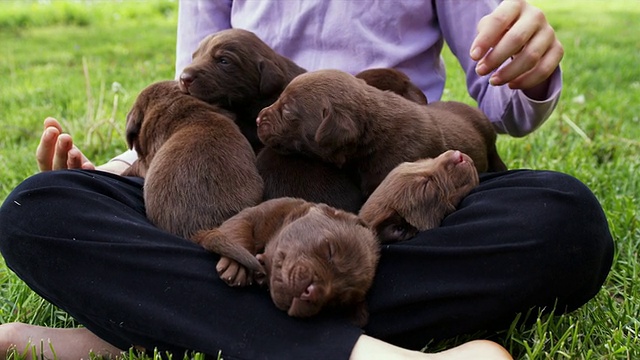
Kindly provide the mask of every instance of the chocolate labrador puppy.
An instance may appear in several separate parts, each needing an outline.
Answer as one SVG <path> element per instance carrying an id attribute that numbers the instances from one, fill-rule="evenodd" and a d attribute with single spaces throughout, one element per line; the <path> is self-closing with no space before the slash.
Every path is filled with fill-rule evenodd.
<path id="1" fill-rule="evenodd" d="M 285 154 L 266 149 L 263 154 L 258 152 L 265 146 L 257 137 L 255 120 L 260 110 L 274 102 L 289 82 L 296 76 L 307 71 L 289 59 L 278 54 L 252 32 L 240 29 L 228 29 L 210 35 L 201 41 L 193 56 L 192 64 L 184 69 L 180 76 L 180 87 L 182 91 L 211 104 L 217 105 L 230 111 L 235 114 L 235 121 L 258 155 L 257 166 L 265 184 L 264 199 L 286 196 L 300 197 L 313 202 L 322 202 L 343 209 L 357 212 L 363 201 L 359 195 L 359 187 L 335 166 L 297 154 Z"/>
<path id="2" fill-rule="evenodd" d="M 403 162 L 437 156 L 448 149 L 458 149 L 471 157 L 478 171 L 498 171 L 506 169 L 496 150 L 496 133 L 490 122 L 479 109 L 458 102 L 436 102 L 426 106 L 418 104 L 392 92 L 380 90 L 349 74 L 338 70 L 320 70 L 299 75 L 287 87 L 274 104 L 262 110 L 257 119 L 259 137 L 267 146 L 306 153 L 335 164 L 340 167 L 354 167 L 360 176 L 362 190 L 367 197 L 394 167 Z"/>
<path id="3" fill-rule="evenodd" d="M 257 171 L 255 155 L 250 145 L 228 113 L 180 91 L 177 81 L 162 81 L 150 85 L 141 91 L 127 117 L 126 133 L 128 145 L 137 151 L 138 159 L 131 171 L 145 177 L 144 198 L 147 216 L 157 226 L 174 234 L 188 238 L 198 230 L 216 227 L 225 220 L 247 207 L 254 206 L 262 200 L 263 182 Z"/>
<path id="4" fill-rule="evenodd" d="M 263 200 L 267 200 L 282 197 L 292 197 L 301 198 L 310 202 L 323 203 L 342 210 L 357 213 L 365 200 L 361 192 L 356 178 L 352 177 L 345 171 L 333 165 L 305 155 L 296 153 L 282 154 L 269 147 L 264 147 L 257 156 L 257 168 L 264 181 L 264 187 Z"/>
<path id="5" fill-rule="evenodd" d="M 401 241 L 412 237 L 419 231 L 424 231 L 439 226 L 442 220 L 456 209 L 461 200 L 475 188 L 479 182 L 478 174 L 470 157 L 460 151 L 449 150 L 435 158 L 423 159 L 412 162 L 401 163 L 390 172 L 371 195 L 362 207 L 358 216 L 370 227 L 375 230 L 380 242 L 385 243 Z"/>
<path id="6" fill-rule="evenodd" d="M 268 286 L 272 299 L 277 307 L 295 317 L 308 317 L 318 314 L 321 310 L 346 311 L 359 326 L 366 323 L 367 313 L 365 303 L 365 296 L 372 283 L 379 256 L 379 245 L 372 230 L 363 224 L 356 215 L 321 204 L 316 204 L 294 198 L 280 198 L 267 201 L 253 207 L 245 209 L 215 229 L 199 231 L 191 239 L 209 250 L 222 256 L 216 268 L 222 280 L 233 286 L 244 286 L 250 284 L 256 275 L 258 283 Z"/>
<path id="7" fill-rule="evenodd" d="M 255 120 L 260 110 L 274 102 L 288 83 L 296 76 L 307 71 L 289 59 L 277 53 L 252 32 L 240 29 L 227 29 L 210 35 L 203 39 L 193 54 L 192 63 L 183 70 L 179 78 L 181 90 L 206 102 L 227 109 L 236 115 L 235 121 L 256 152 L 264 146 L 257 137 Z"/>
<path id="8" fill-rule="evenodd" d="M 423 105 L 427 105 L 428 101 L 426 96 L 410 79 L 404 72 L 393 68 L 374 68 L 372 69 L 365 70 L 355 75 L 355 77 L 362 79 L 368 84 L 382 90 L 385 90 L 393 92 L 409 100 Z"/>

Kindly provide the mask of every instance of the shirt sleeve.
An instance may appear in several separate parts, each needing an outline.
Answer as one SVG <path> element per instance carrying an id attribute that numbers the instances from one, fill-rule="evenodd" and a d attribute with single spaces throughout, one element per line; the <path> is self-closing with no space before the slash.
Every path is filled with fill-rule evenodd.
<path id="1" fill-rule="evenodd" d="M 108 161 L 120 161 L 130 165 L 137 160 L 137 153 L 135 150 L 131 149 L 132 150 L 128 150 L 121 154 L 117 156 Z"/>
<path id="2" fill-rule="evenodd" d="M 231 28 L 231 0 L 180 0 L 179 5 L 177 32 L 176 57 L 176 70 L 175 75 L 177 80 L 184 67 L 191 63 L 192 58 L 192 54 L 197 47 L 200 41 L 208 35 L 218 31 Z"/>
<path id="3" fill-rule="evenodd" d="M 471 59 L 469 53 L 471 45 L 477 33 L 477 25 L 482 17 L 492 12 L 499 5 L 500 0 L 486 0 L 469 2 L 465 0 L 437 0 L 436 9 L 438 19 L 443 36 L 449 47 L 460 63 L 466 75 L 467 88 L 470 96 L 476 100 L 480 109 L 487 115 L 494 125 L 497 131 L 515 136 L 524 136 L 534 131 L 549 117 L 555 108 L 559 99 L 562 87 L 562 73 L 559 66 L 551 75 L 546 98 L 540 102 L 527 97 L 522 90 L 513 90 L 506 86 L 490 86 L 489 79 L 491 74 L 484 76 L 477 75 L 475 71 L 476 62 Z"/>

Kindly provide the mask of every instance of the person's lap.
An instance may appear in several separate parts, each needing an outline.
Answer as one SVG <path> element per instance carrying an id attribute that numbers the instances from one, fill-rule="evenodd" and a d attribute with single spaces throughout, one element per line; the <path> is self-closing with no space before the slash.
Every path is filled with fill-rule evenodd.
<path id="1" fill-rule="evenodd" d="M 71 170 L 41 173 L 25 181 L 7 198 L 0 212 L 0 247 L 8 265 L 37 293 L 68 312 L 97 335 L 119 347 L 127 348 L 132 344 L 176 351 L 188 349 L 214 354 L 220 349 L 230 358 L 237 356 L 256 358 L 260 354 L 304 354 L 341 355 L 346 358 L 361 331 L 344 319 L 325 317 L 309 320 L 292 319 L 273 305 L 266 291 L 255 287 L 244 289 L 230 288 L 216 277 L 215 264 L 217 257 L 184 240 L 157 229 L 145 219 L 141 179 L 121 177 L 100 172 Z M 433 338 L 453 336 L 472 331 L 505 327 L 515 316 L 533 306 L 550 307 L 556 303 L 571 310 L 581 305 L 597 292 L 610 267 L 612 246 L 604 215 L 592 194 L 580 183 L 568 176 L 549 172 L 518 171 L 482 177 L 481 185 L 461 203 L 460 209 L 445 219 L 441 227 L 425 232 L 406 242 L 383 246 L 381 262 L 369 299 L 370 321 L 364 330 L 369 335 L 408 347 L 419 348 Z"/>

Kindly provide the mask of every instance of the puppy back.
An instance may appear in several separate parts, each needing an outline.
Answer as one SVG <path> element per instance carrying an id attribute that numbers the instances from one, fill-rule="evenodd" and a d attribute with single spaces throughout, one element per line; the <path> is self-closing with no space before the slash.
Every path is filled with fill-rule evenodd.
<path id="1" fill-rule="evenodd" d="M 172 130 L 167 140 L 160 148 L 151 162 L 147 173 L 144 192 L 148 217 L 159 226 L 184 237 L 188 237 L 198 230 L 215 227 L 244 208 L 257 204 L 262 199 L 263 183 L 255 164 L 255 155 L 249 143 L 232 120 L 211 106 L 194 99 L 184 99 L 185 101 L 176 101 L 158 125 L 168 122 L 172 124 L 165 127 Z"/>

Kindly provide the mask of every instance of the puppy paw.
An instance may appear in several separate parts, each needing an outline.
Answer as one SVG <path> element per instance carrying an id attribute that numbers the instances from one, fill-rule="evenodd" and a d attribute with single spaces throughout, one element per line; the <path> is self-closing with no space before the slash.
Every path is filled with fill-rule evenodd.
<path id="1" fill-rule="evenodd" d="M 221 279 L 230 286 L 235 287 L 242 287 L 247 286 L 252 284 L 252 277 L 248 275 L 247 269 L 235 260 L 225 257 L 221 257 L 216 267 L 216 269 Z"/>
<path id="2" fill-rule="evenodd" d="M 256 284 L 261 287 L 267 287 L 268 285 L 268 278 L 266 274 L 265 265 L 265 255 L 263 254 L 257 254 L 256 257 L 261 266 L 261 270 L 257 271 L 254 271 L 253 275 L 253 279 Z"/>
<path id="3" fill-rule="evenodd" d="M 268 285 L 268 278 L 265 272 L 254 272 L 253 276 L 253 280 L 258 286 L 263 287 L 267 287 Z"/>

